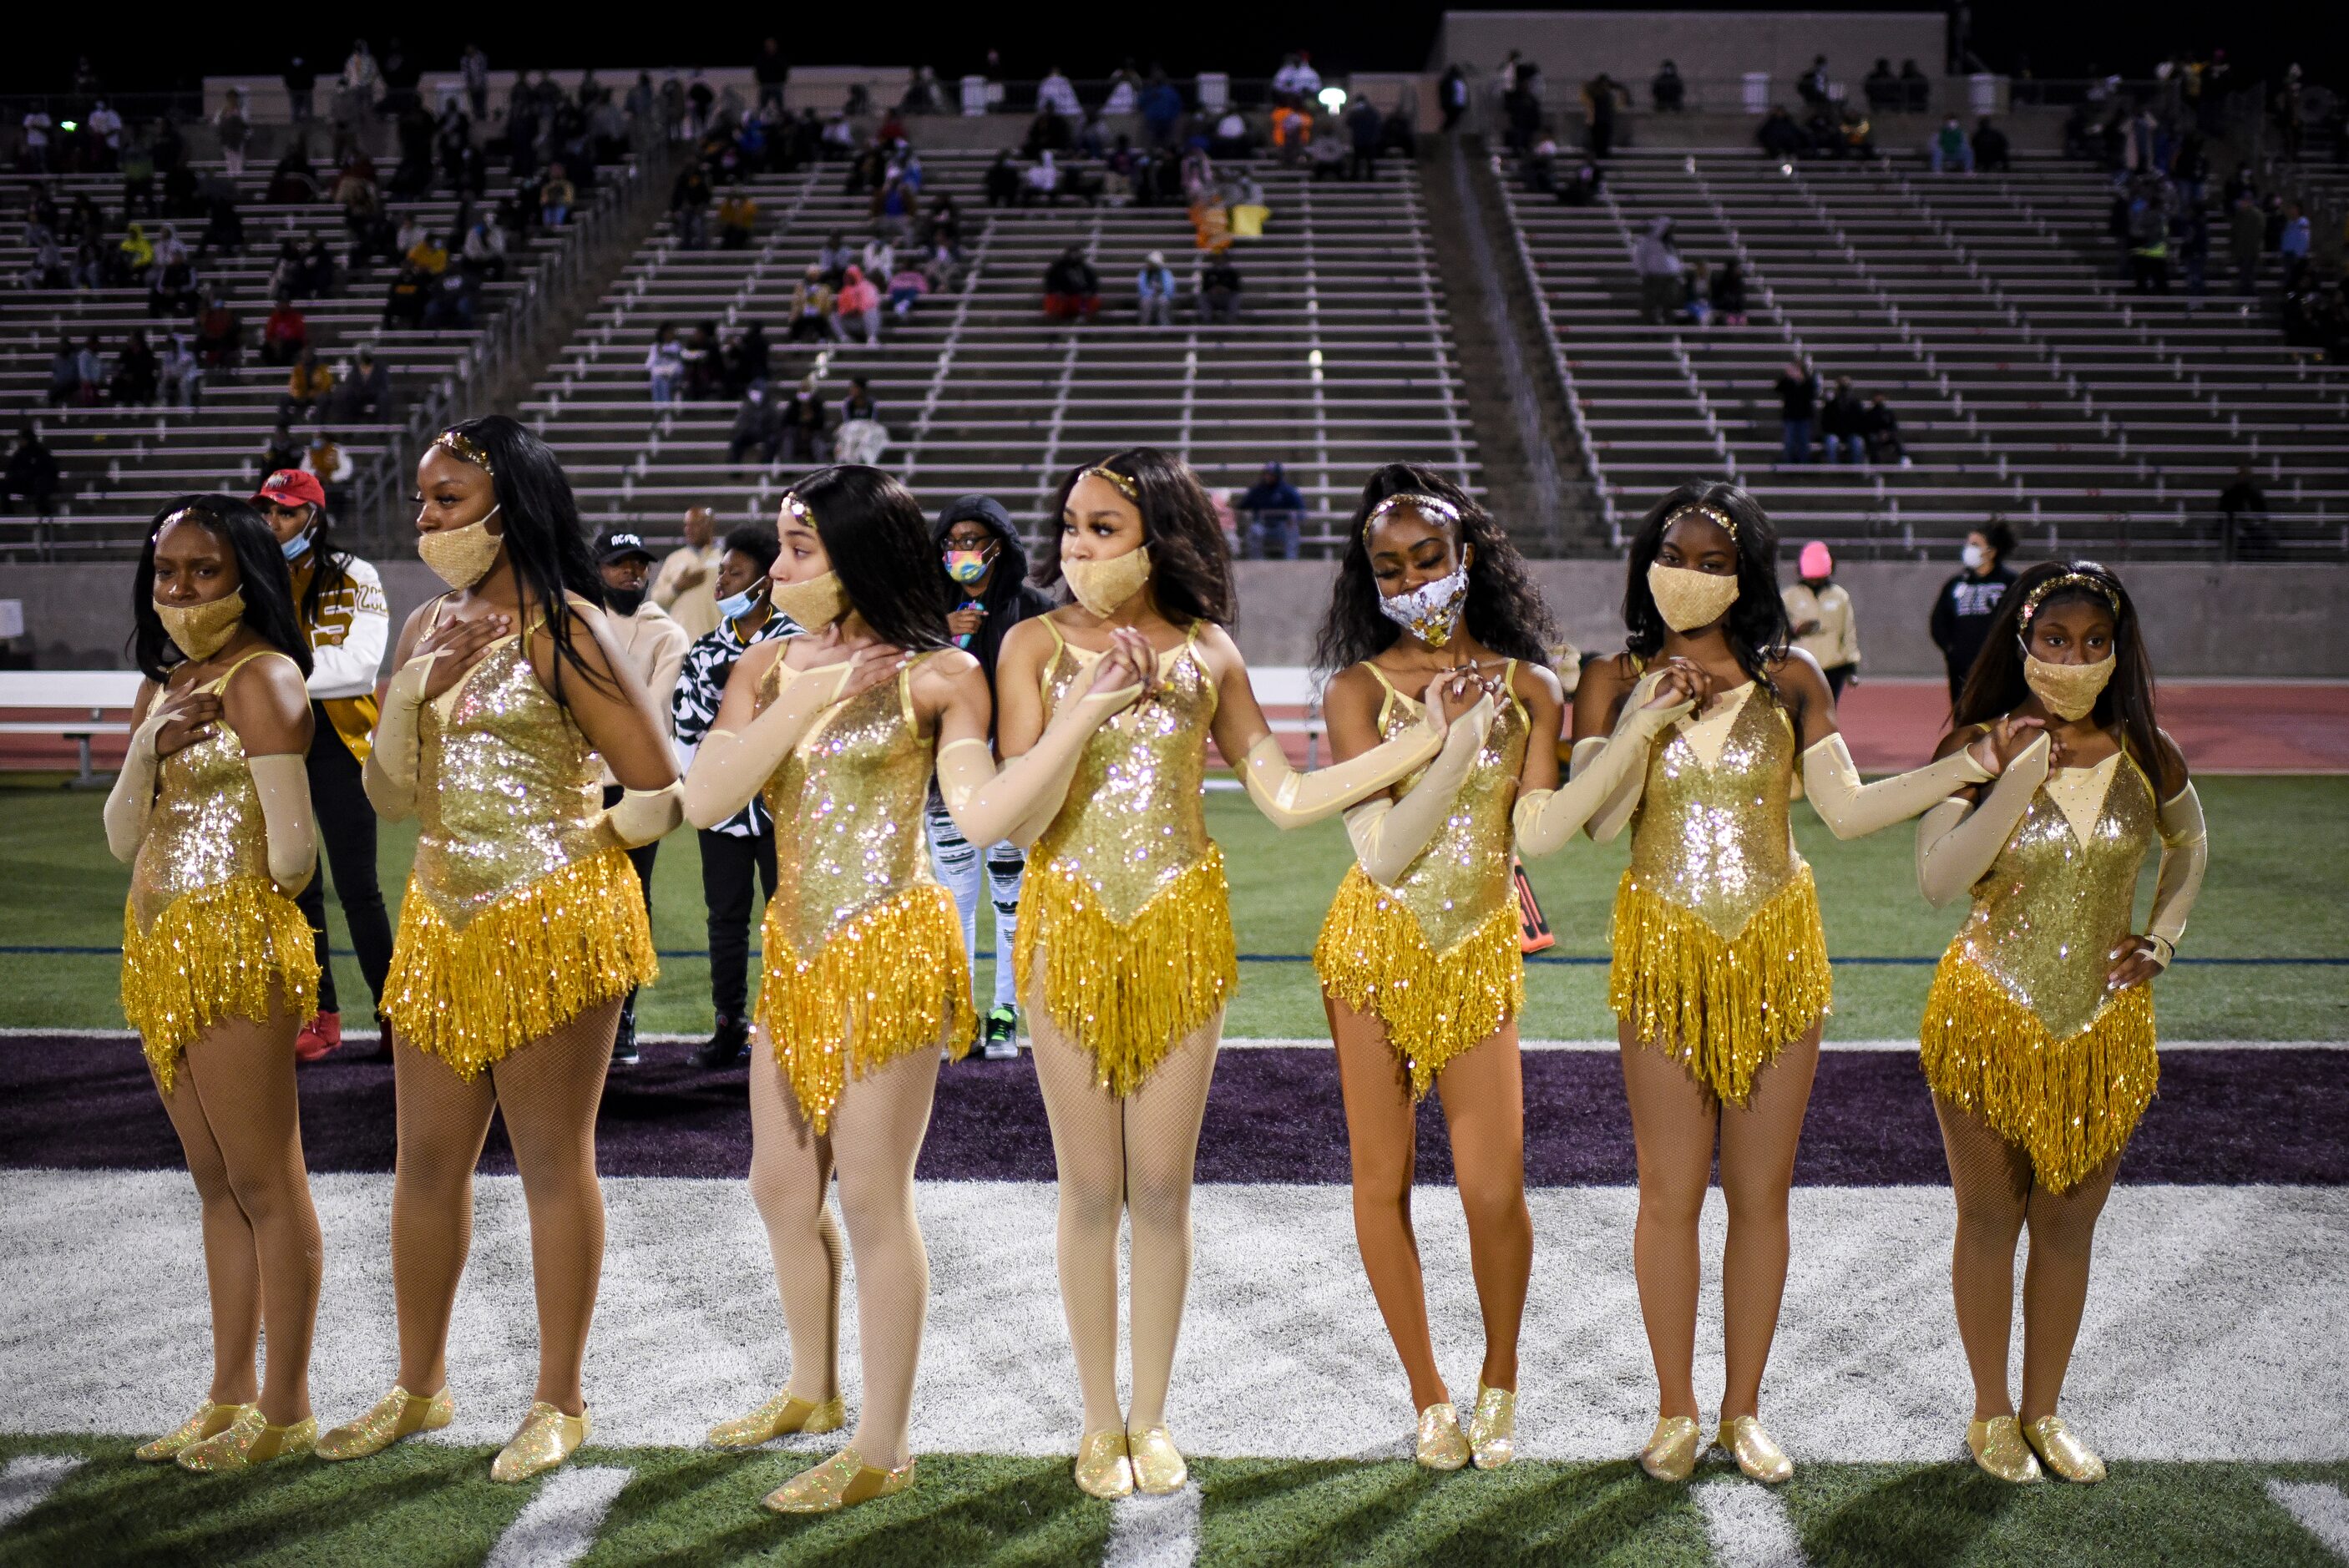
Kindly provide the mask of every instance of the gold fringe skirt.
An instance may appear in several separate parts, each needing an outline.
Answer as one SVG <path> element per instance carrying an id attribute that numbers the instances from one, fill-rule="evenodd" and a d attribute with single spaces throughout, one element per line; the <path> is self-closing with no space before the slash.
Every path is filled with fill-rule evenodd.
<path id="1" fill-rule="evenodd" d="M 265 877 L 244 877 L 177 897 L 143 934 L 126 905 L 120 994 L 125 1017 L 140 1036 L 163 1095 L 171 1093 L 180 1053 L 216 1022 L 233 1016 L 265 1024 L 277 999 L 301 1022 L 316 1012 L 319 974 L 312 932 L 300 909 Z"/>
<path id="2" fill-rule="evenodd" d="M 1326 918 L 1313 954 L 1316 972 L 1326 993 L 1352 1008 L 1377 1015 L 1410 1078 L 1413 1100 L 1423 1099 L 1447 1062 L 1487 1038 L 1522 1011 L 1525 996 L 1521 924 L 1514 900 L 1501 905 L 1468 935 L 1440 954 L 1430 948 L 1416 916 L 1390 891 L 1382 888 L 1357 866 L 1347 872 Z"/>
<path id="3" fill-rule="evenodd" d="M 2113 995 L 2090 1026 L 2062 1041 L 2054 1040 L 2037 1015 L 2016 1001 L 1996 978 L 1952 947 L 1937 967 L 1920 1029 L 1920 1064 L 1934 1095 L 1980 1118 L 2030 1156 L 2037 1180 L 2055 1193 L 2068 1190 L 2121 1151 L 2157 1090 L 2158 1075 L 2154 1012 L 2148 985 L 2139 985 Z"/>
<path id="4" fill-rule="evenodd" d="M 811 1126 L 821 1136 L 847 1083 L 914 1050 L 949 1042 L 957 1059 L 966 1053 L 978 1026 L 960 916 L 950 892 L 926 883 L 861 911 L 804 957 L 793 952 L 788 930 L 796 913 L 771 900 L 762 924 L 763 970 L 756 1017 Z"/>
<path id="5" fill-rule="evenodd" d="M 480 912 L 460 929 L 450 927 L 412 882 L 404 898 L 382 1008 L 401 1042 L 441 1058 L 464 1080 L 595 1006 L 656 981 L 658 972 L 638 879 L 625 852 L 615 848 L 574 862 Z"/>
<path id="6" fill-rule="evenodd" d="M 1735 938 L 1724 940 L 1698 915 L 1638 887 L 1627 871 L 1613 912 L 1609 1006 L 1632 1029 L 1635 1039 L 1680 1059 L 1720 1101 L 1744 1104 L 1758 1071 L 1831 1009 L 1831 977 L 1812 874 L 1807 865 L 1755 913 Z"/>
<path id="7" fill-rule="evenodd" d="M 1226 1005 L 1237 983 L 1237 965 L 1223 857 L 1212 844 L 1205 857 L 1173 878 L 1129 923 L 1118 923 L 1103 913 L 1090 887 L 1055 868 L 1031 861 L 1022 891 L 1015 946 L 1015 980 L 1023 1004 L 1028 998 L 1036 950 L 1043 948 L 1043 1003 L 1054 1026 L 1094 1057 L 1096 1084 L 1120 1099 L 1135 1091 L 1175 1046 L 1209 1022 Z"/>

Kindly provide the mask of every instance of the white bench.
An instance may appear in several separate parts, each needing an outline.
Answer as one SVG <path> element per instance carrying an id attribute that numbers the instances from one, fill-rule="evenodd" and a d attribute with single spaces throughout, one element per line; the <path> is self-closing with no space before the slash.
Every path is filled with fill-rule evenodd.
<path id="1" fill-rule="evenodd" d="M 100 781 L 93 769 L 92 738 L 99 735 L 127 735 L 131 728 L 127 719 L 142 676 L 135 671 L 0 671 L 0 711 L 86 709 L 88 718 L 0 720 L 0 734 L 55 735 L 78 742 L 78 769 L 74 785 L 88 788 Z M 108 719 L 108 713 L 121 713 L 124 718 Z"/>

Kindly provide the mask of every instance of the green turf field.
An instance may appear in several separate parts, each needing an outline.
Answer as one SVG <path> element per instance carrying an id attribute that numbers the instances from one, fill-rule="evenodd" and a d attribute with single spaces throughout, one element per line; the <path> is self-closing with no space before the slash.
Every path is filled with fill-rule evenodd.
<path id="1" fill-rule="evenodd" d="M 2349 903 L 2339 896 L 2338 868 L 2349 862 L 2349 778 L 2207 779 L 2200 786 L 2211 828 L 2211 867 L 2184 950 L 2189 958 L 2349 957 Z M 20 781 L 0 794 L 10 828 L 0 850 L 0 947 L 117 947 L 128 874 L 105 851 L 98 795 Z M 1283 836 L 1236 792 L 1216 792 L 1206 801 L 1209 822 L 1227 858 L 1239 947 L 1244 954 L 1307 954 L 1350 852 L 1341 825 L 1332 821 Z M 1938 956 L 1962 910 L 1929 910 L 1915 891 L 1912 833 L 1904 827 L 1842 844 L 1798 806 L 1796 835 L 1818 881 L 1830 953 L 1837 958 Z M 2349 968 L 2314 965 L 2180 965 L 2157 987 L 2164 1036 L 2174 1038 L 2336 1039 L 2349 1035 Z M 105 954 L 31 954 L 0 953 L 0 1026 L 119 1027 L 116 960 Z M 1625 840 L 1603 848 L 1582 841 L 1530 870 L 1564 955 L 1604 955 L 1608 913 L 1627 851 Z M 1838 965 L 1831 1038 L 1888 1038 L 1912 1033 L 1930 977 L 1929 965 Z M 1227 1027 L 1237 1037 L 1314 1037 L 1325 1028 L 1309 964 L 1248 962 Z M 1537 1038 L 1611 1037 L 1603 965 L 1536 965 L 1529 972 L 1526 1034 Z M 655 878 L 655 937 L 664 950 L 699 950 L 705 944 L 697 850 L 690 832 L 665 841 Z M 640 1027 L 651 1032 L 707 1030 L 710 1023 L 704 961 L 671 956 L 639 1006 Z M 387 896 L 396 897 L 410 851 L 412 827 L 387 827 L 380 852 Z M 352 959 L 344 956 L 336 968 L 350 1027 L 365 1028 L 364 984 Z M 330 920 L 337 946 L 348 945 L 331 899 Z"/>

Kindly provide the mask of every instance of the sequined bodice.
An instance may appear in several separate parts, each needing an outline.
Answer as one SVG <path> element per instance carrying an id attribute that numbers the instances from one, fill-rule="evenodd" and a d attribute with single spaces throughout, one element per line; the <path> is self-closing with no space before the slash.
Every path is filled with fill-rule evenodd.
<path id="1" fill-rule="evenodd" d="M 1172 878 L 1205 859 L 1210 849 L 1202 799 L 1209 729 L 1216 708 L 1216 688 L 1195 643 L 1195 634 L 1162 659 L 1159 690 L 1114 715 L 1090 738 L 1061 810 L 1037 841 L 1032 856 L 1092 887 L 1111 921 L 1129 923 Z M 1042 691 L 1048 716 L 1088 687 L 1098 655 L 1081 655 L 1062 643 L 1045 670 Z"/>
<path id="2" fill-rule="evenodd" d="M 265 827 L 240 737 L 222 719 L 209 738 L 161 758 L 157 769 L 157 792 L 132 869 L 130 904 L 142 933 L 180 896 L 243 878 L 269 876 Z M 202 689 L 219 693 L 248 658 Z"/>
<path id="3" fill-rule="evenodd" d="M 1956 942 L 1965 955 L 2001 982 L 2019 1004 L 2035 1013 L 2054 1040 L 2066 1039 L 2092 1024 L 2106 1002 L 2110 950 L 2131 931 L 2139 867 L 2157 833 L 2158 808 L 2153 790 L 2134 761 L 2124 755 L 2112 759 L 2113 775 L 2084 841 L 2056 798 L 2043 784 L 1987 872 L 1972 888 L 1972 910 Z"/>
<path id="4" fill-rule="evenodd" d="M 922 821 L 934 766 L 932 738 L 919 732 L 911 708 L 911 665 L 893 680 L 881 682 L 824 710 L 761 789 L 776 827 L 778 883 L 773 900 L 793 915 L 796 949 L 808 954 L 861 910 L 933 880 Z M 780 656 L 763 676 L 757 690 L 757 709 L 762 712 L 782 690 L 787 671 Z"/>
<path id="5" fill-rule="evenodd" d="M 1513 692 L 1516 663 L 1510 660 L 1502 681 L 1512 692 L 1500 703 L 1492 729 L 1471 765 L 1452 808 L 1424 849 L 1391 888 L 1417 923 L 1429 947 L 1440 955 L 1474 933 L 1499 908 L 1515 898 L 1512 875 L 1513 833 L 1511 816 L 1530 735 L 1528 717 Z M 1381 740 L 1392 739 L 1423 723 L 1423 704 L 1388 686 L 1378 719 Z M 1417 787 L 1427 770 L 1424 765 L 1403 781 L 1399 795 Z"/>
<path id="6" fill-rule="evenodd" d="M 419 760 L 416 799 L 420 830 L 412 872 L 413 883 L 450 926 L 460 929 L 482 910 L 564 868 L 617 845 L 604 822 L 599 767 L 586 737 L 542 683 L 529 656 L 527 638 L 516 635 L 493 644 L 449 692 L 425 705 L 419 717 Z"/>
<path id="7" fill-rule="evenodd" d="M 1751 685 L 1710 760 L 1691 733 L 1698 715 L 1683 716 L 1655 740 L 1649 759 L 1643 793 L 1633 820 L 1630 872 L 1638 885 L 1695 914 L 1724 939 L 1733 939 L 1755 913 L 1795 875 L 1803 863 L 1792 842 L 1789 807 L 1795 748 L 1789 718 L 1764 686 Z"/>

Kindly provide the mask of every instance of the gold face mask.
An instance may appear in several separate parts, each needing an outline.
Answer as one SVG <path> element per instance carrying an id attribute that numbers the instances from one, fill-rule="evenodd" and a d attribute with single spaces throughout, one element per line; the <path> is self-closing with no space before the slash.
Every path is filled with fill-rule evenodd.
<path id="1" fill-rule="evenodd" d="M 1719 574 L 1653 562 L 1648 569 L 1647 582 L 1660 614 L 1673 632 L 1686 633 L 1707 625 L 1720 619 L 1739 597 L 1739 578 L 1735 573 Z"/>
<path id="2" fill-rule="evenodd" d="M 854 606 L 836 573 L 828 571 L 816 577 L 794 583 L 770 580 L 768 601 L 771 608 L 808 632 L 818 631 L 844 617 Z"/>
<path id="3" fill-rule="evenodd" d="M 501 509 L 495 505 L 482 519 L 470 525 L 419 534 L 418 551 L 425 563 L 452 589 L 462 590 L 471 587 L 489 573 L 502 547 L 502 537 L 489 534 L 485 522 Z"/>
<path id="4" fill-rule="evenodd" d="M 1152 571 L 1146 544 L 1107 561 L 1081 561 L 1062 559 L 1062 574 L 1078 603 L 1091 614 L 1105 618 L 1146 586 Z"/>
<path id="5" fill-rule="evenodd" d="M 2068 723 L 2080 719 L 2091 713 L 2116 667 L 2116 658 L 2109 654 L 2099 663 L 2084 665 L 2049 663 L 2025 651 L 2024 665 L 2025 682 L 2049 713 Z"/>
<path id="6" fill-rule="evenodd" d="M 209 658 L 231 639 L 243 620 L 245 607 L 241 587 L 217 600 L 184 607 L 156 600 L 152 605 L 171 641 L 192 662 Z"/>

